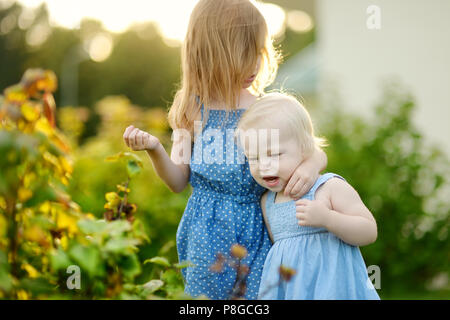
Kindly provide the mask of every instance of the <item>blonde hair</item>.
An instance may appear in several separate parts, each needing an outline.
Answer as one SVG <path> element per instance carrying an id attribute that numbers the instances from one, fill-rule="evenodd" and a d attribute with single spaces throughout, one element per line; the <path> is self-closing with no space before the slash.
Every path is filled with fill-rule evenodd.
<path id="1" fill-rule="evenodd" d="M 269 36 L 265 19 L 253 3 L 248 0 L 200 0 L 191 14 L 187 34 L 183 44 L 181 57 L 182 61 L 182 78 L 181 87 L 176 94 L 168 115 L 168 120 L 172 129 L 185 128 L 193 135 L 194 120 L 203 103 L 206 112 L 210 103 L 214 101 L 225 103 L 228 117 L 229 112 L 236 109 L 237 101 L 245 79 L 254 72 L 257 65 L 258 58 L 261 54 L 261 66 L 258 74 L 250 89 L 255 95 L 261 95 L 266 87 L 272 83 L 275 77 L 281 57 L 275 49 Z M 207 121 L 207 116 L 203 123 Z"/>
<path id="2" fill-rule="evenodd" d="M 305 107 L 294 97 L 288 94 L 279 92 L 273 92 L 265 95 L 260 98 L 247 110 L 243 114 L 237 126 L 235 137 L 239 137 L 240 132 L 257 127 L 263 128 L 273 121 L 273 115 L 277 114 L 282 124 L 280 130 L 288 130 L 289 136 L 295 137 L 301 148 L 304 157 L 310 156 L 313 152 L 315 148 L 321 148 L 327 146 L 325 138 L 315 137 L 313 124 L 310 116 Z"/>

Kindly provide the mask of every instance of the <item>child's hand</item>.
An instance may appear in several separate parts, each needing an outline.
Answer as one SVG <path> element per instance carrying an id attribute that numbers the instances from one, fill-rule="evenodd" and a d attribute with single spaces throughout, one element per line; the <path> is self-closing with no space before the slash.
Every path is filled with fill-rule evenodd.
<path id="1" fill-rule="evenodd" d="M 285 188 L 284 195 L 289 196 L 297 201 L 299 199 L 310 190 L 319 176 L 319 172 L 318 172 L 313 169 L 309 167 L 309 163 L 303 161 L 297 168 L 292 175 L 288 182 Z"/>
<path id="2" fill-rule="evenodd" d="M 158 138 L 131 125 L 125 129 L 125 131 L 123 136 L 124 140 L 128 147 L 135 151 L 149 150 L 153 150 L 158 146 L 160 142 Z"/>
<path id="3" fill-rule="evenodd" d="M 300 226 L 325 227 L 329 220 L 330 215 L 330 211 L 326 205 L 322 201 L 318 200 L 313 200 L 301 199 L 296 202 L 296 217 Z"/>

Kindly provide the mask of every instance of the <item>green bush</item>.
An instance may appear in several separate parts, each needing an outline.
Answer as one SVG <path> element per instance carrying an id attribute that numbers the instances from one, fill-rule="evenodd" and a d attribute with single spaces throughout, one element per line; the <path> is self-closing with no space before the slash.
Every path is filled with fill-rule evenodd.
<path id="1" fill-rule="evenodd" d="M 390 84 L 384 91 L 382 100 L 376 108 L 374 117 L 368 119 L 346 113 L 338 106 L 333 106 L 325 112 L 320 126 L 322 133 L 328 140 L 330 145 L 326 150 L 328 157 L 328 171 L 340 174 L 358 191 L 362 199 L 372 212 L 378 224 L 378 237 L 375 243 L 361 249 L 367 265 L 379 265 L 381 272 L 381 288 L 379 292 L 382 297 L 397 297 L 412 292 L 418 295 L 433 296 L 432 288 L 449 293 L 448 274 L 448 266 L 450 247 L 448 232 L 450 221 L 450 204 L 448 193 L 450 168 L 448 158 L 436 148 L 427 144 L 421 134 L 415 127 L 412 120 L 415 107 L 412 97 L 395 84 Z M 435 281 L 440 278 L 442 283 Z"/>
<path id="2" fill-rule="evenodd" d="M 139 251 L 149 240 L 143 223 L 136 213 L 138 207 L 129 201 L 130 183 L 141 172 L 142 162 L 138 156 L 128 153 L 120 153 L 114 156 L 107 148 L 108 161 L 117 161 L 109 166 L 110 171 L 104 171 L 101 182 L 107 187 L 96 190 L 95 195 L 101 206 L 101 211 L 96 218 L 79 206 L 69 192 L 73 169 L 72 164 L 76 139 L 68 139 L 56 126 L 54 113 L 56 109 L 52 94 L 56 88 L 56 78 L 53 72 L 37 69 L 26 71 L 20 83 L 6 89 L 0 99 L 0 187 L 0 298 L 15 299 L 53 299 L 95 298 L 144 299 L 174 297 L 181 296 L 183 291 L 180 270 L 184 266 L 168 264 L 162 269 L 152 259 L 149 270 L 159 278 L 144 282 L 138 281 L 137 277 L 143 275 Z M 98 151 L 93 158 L 103 166 L 105 158 L 98 160 Z M 114 185 L 106 183 L 112 175 L 116 178 Z M 93 175 L 87 170 L 82 175 Z M 126 160 L 124 166 L 119 160 Z M 148 273 L 142 278 L 148 278 Z"/>

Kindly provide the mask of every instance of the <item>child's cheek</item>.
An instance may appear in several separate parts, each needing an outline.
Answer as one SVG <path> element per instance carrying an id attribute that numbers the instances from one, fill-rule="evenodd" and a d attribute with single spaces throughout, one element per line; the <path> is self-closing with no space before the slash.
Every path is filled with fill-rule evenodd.
<path id="1" fill-rule="evenodd" d="M 254 179 L 255 178 L 256 180 L 257 176 L 256 173 L 255 166 L 250 164 L 249 166 L 250 168 L 250 172 Z"/>
<path id="2" fill-rule="evenodd" d="M 260 178 L 257 172 L 257 168 L 254 166 L 250 165 L 250 173 L 252 176 L 256 181 L 256 182 L 261 183 Z"/>

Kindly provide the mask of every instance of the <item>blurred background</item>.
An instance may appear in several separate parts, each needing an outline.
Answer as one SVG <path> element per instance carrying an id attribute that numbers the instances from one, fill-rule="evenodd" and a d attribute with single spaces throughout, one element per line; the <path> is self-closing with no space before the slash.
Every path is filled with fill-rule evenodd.
<path id="1" fill-rule="evenodd" d="M 317 131 L 329 140 L 327 170 L 341 174 L 353 185 L 376 218 L 379 232 L 377 242 L 361 249 L 366 264 L 379 266 L 381 274 L 379 294 L 382 299 L 450 299 L 450 245 L 448 230 L 450 222 L 450 129 L 448 123 L 450 117 L 450 2 L 443 0 L 429 1 L 347 0 L 274 0 L 260 3 L 260 10 L 265 15 L 271 34 L 284 57 L 278 76 L 271 89 L 283 89 L 298 96 L 311 112 Z M 105 194 L 127 179 L 127 172 L 119 164 L 105 162 L 105 158 L 126 149 L 122 139 L 124 128 L 133 124 L 159 137 L 170 153 L 171 131 L 165 118 L 180 79 L 180 47 L 195 0 L 141 1 L 0 0 L 0 90 L 17 83 L 28 68 L 53 69 L 58 79 L 58 89 L 55 93 L 57 126 L 70 142 L 74 170 L 66 191 L 83 211 L 99 218 L 104 216 Z M 137 218 L 142 221 L 151 242 L 139 247 L 138 258 L 142 262 L 155 256 L 162 256 L 172 263 L 177 262 L 175 234 L 191 190 L 174 195 L 156 175 L 147 156 L 136 152 L 143 160 L 145 170 L 130 181 L 130 200 L 137 205 Z M 134 283 L 145 283 L 157 277 L 159 269 L 144 263 Z M 165 280 L 173 282 L 180 286 L 179 280 Z"/>

